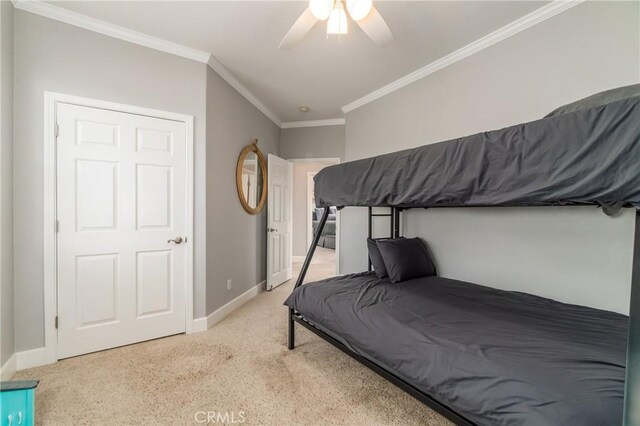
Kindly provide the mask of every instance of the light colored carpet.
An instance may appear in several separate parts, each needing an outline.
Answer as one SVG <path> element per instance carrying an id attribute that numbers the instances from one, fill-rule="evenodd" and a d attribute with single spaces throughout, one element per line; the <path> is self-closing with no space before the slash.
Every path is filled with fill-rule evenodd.
<path id="1" fill-rule="evenodd" d="M 21 371 L 15 378 L 37 378 L 41 380 L 36 396 L 36 419 L 39 424 L 56 425 L 169 424 L 173 425 L 196 424 L 196 412 L 220 412 L 223 420 L 245 420 L 245 424 L 314 425 L 331 424 L 369 425 L 396 424 L 447 425 L 448 421 L 310 332 L 297 326 L 297 348 L 290 352 L 286 346 L 287 327 L 286 310 L 282 303 L 290 292 L 293 280 L 269 292 L 262 293 L 207 332 L 190 335 L 179 335 L 64 360 L 52 365 Z M 307 282 L 334 275 L 331 250 L 319 249 L 308 275 Z"/>

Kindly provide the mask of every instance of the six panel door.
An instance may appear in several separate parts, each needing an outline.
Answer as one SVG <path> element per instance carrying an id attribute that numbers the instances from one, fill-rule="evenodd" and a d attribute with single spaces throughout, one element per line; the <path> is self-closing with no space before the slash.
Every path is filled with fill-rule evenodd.
<path id="1" fill-rule="evenodd" d="M 185 242 L 178 244 L 169 240 L 186 236 L 186 136 L 185 123 L 131 114 L 67 104 L 58 104 L 56 114 L 59 131 L 57 140 L 58 296 L 58 359 L 179 333 L 185 332 L 186 258 Z"/>
<path id="2" fill-rule="evenodd" d="M 267 241 L 267 289 L 269 290 L 291 279 L 292 275 L 292 254 L 291 250 L 292 240 L 292 193 L 293 167 L 292 163 L 269 153 L 268 158 L 268 218 Z"/>

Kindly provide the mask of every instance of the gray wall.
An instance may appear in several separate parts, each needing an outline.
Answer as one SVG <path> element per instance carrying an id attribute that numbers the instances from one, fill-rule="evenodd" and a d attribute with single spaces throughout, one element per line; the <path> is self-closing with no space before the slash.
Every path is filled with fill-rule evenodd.
<path id="1" fill-rule="evenodd" d="M 15 305 L 15 338 L 17 351 L 40 347 L 44 344 L 43 303 L 43 116 L 44 91 L 52 91 L 191 115 L 195 117 L 195 265 L 195 286 L 194 295 L 195 317 L 205 316 L 205 259 L 205 160 L 206 65 L 136 45 L 21 11 L 15 11 L 15 100 L 14 143 Z"/>
<path id="2" fill-rule="evenodd" d="M 269 152 L 279 156 L 280 129 L 214 72 L 208 68 L 206 93 L 207 141 L 207 183 L 206 187 L 207 211 L 207 314 L 212 312 L 257 284 L 266 279 L 266 205 L 260 214 L 253 216 L 244 211 L 238 199 L 235 176 L 237 159 L 243 147 L 251 142 L 253 138 L 258 138 L 258 146 L 266 157 Z M 231 290 L 227 290 L 227 279 L 232 279 L 233 285 Z"/>
<path id="3" fill-rule="evenodd" d="M 287 159 L 310 158 L 344 158 L 345 148 L 345 125 L 338 125 L 336 126 L 329 126 L 298 128 L 282 129 L 280 145 L 281 157 Z"/>
<path id="4" fill-rule="evenodd" d="M 608 88 L 637 83 L 640 77 L 640 40 L 639 3 L 586 2 L 421 80 L 347 114 L 345 158 L 351 160 L 503 127 L 540 118 L 557 106 Z M 406 235 L 420 235 L 429 241 L 442 275 L 501 288 L 522 290 L 567 301 L 620 312 L 628 312 L 632 247 L 633 213 L 628 211 L 616 218 L 607 217 L 595 208 L 531 208 L 527 209 L 478 209 L 425 211 L 414 211 L 407 214 L 404 229 Z M 361 209 L 346 209 L 342 214 L 341 273 L 366 269 L 365 214 Z"/>
<path id="5" fill-rule="evenodd" d="M 1 120 L 0 128 L 0 292 L 0 365 L 4 364 L 14 352 L 14 288 L 13 265 L 13 181 L 12 177 L 13 169 L 12 147 L 13 143 L 13 7 L 11 2 L 3 0 L 0 4 L 0 113 Z"/>

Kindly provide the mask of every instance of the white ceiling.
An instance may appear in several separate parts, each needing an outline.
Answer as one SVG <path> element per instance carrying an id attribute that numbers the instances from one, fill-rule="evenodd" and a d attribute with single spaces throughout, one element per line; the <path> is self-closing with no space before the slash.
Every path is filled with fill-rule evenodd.
<path id="1" fill-rule="evenodd" d="M 239 81 L 284 122 L 338 118 L 342 117 L 341 107 L 444 56 L 449 53 L 545 5 L 542 1 L 388 1 L 374 0 L 374 4 L 387 22 L 395 37 L 395 43 L 380 49 L 351 21 L 348 36 L 326 38 L 326 24 L 319 22 L 303 41 L 290 50 L 279 50 L 278 45 L 290 27 L 307 6 L 307 1 L 151 1 L 133 2 L 76 1 L 54 2 L 57 6 L 130 29 L 213 54 Z M 312 109 L 307 113 L 300 113 L 297 108 L 303 105 Z"/>

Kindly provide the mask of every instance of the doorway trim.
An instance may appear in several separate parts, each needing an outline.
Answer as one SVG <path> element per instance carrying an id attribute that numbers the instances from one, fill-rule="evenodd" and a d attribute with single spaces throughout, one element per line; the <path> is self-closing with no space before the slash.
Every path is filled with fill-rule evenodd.
<path id="1" fill-rule="evenodd" d="M 314 188 L 314 183 L 313 179 L 317 172 L 307 172 L 306 187 L 306 205 L 307 211 L 306 230 L 307 228 L 306 237 L 306 245 L 307 247 L 311 246 L 313 239 L 313 219 L 312 221 L 313 212 L 312 205 L 313 199 L 310 195 Z M 305 256 L 301 256 L 304 260 Z"/>
<path id="2" fill-rule="evenodd" d="M 193 295 L 194 291 L 193 245 L 194 207 L 194 118 L 191 116 L 95 99 L 45 91 L 44 96 L 44 224 L 44 334 L 45 340 L 44 344 L 45 358 L 43 363 L 57 363 L 57 330 L 55 322 L 57 314 L 57 241 L 56 226 L 57 214 L 56 210 L 57 192 L 56 172 L 57 168 L 56 149 L 56 110 L 59 103 L 95 108 L 185 123 L 186 159 L 186 233 L 186 308 L 185 329 L 187 334 L 197 331 L 194 327 Z"/>
<path id="3" fill-rule="evenodd" d="M 295 163 L 328 163 L 328 167 L 330 165 L 340 164 L 342 160 L 338 157 L 320 157 L 316 158 L 301 158 L 287 159 L 294 164 L 294 173 L 295 171 Z M 335 274 L 339 276 L 340 256 L 340 231 L 341 211 L 338 211 L 336 217 L 336 236 L 335 259 Z M 307 211 L 310 209 L 308 204 L 309 202 L 309 194 L 305 193 L 305 206 Z M 308 182 L 305 182 L 305 186 L 308 191 Z M 305 241 L 307 241 L 307 231 L 305 234 Z M 308 227 L 309 218 L 307 218 L 306 222 Z"/>

